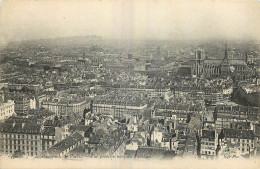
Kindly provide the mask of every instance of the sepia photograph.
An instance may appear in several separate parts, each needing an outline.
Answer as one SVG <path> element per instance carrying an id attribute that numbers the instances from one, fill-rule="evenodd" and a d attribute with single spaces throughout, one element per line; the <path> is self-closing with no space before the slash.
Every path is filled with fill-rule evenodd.
<path id="1" fill-rule="evenodd" d="M 125 168 L 165 169 L 169 168 L 186 169 L 241 169 L 257 169 L 260 165 L 260 87 L 258 77 L 260 73 L 260 0 L 254 0 L 122 0 L 0 0 L 0 169 L 36 168 L 42 169 Z"/>

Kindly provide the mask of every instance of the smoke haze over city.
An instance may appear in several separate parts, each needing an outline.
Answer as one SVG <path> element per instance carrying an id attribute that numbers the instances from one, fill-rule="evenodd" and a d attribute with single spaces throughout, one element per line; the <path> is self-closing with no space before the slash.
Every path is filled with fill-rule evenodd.
<path id="1" fill-rule="evenodd" d="M 200 2 L 168 1 L 129 1 L 125 0 L 121 1 L 83 1 L 79 0 L 73 1 L 39 1 L 27 0 L 23 1 L 7 0 L 1 2 L 0 19 L 0 43 L 12 41 L 73 36 L 78 36 L 95 35 L 110 39 L 171 39 L 175 40 L 184 39 L 213 39 L 217 38 L 228 39 L 259 39 L 260 31 L 259 27 L 260 23 L 260 6 L 258 2 L 240 2 L 236 3 L 231 1 L 227 2 L 221 1 Z"/>

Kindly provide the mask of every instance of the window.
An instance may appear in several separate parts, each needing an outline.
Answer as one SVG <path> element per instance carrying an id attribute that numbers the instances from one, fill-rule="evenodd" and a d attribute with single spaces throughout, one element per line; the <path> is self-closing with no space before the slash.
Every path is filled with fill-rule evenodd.
<path id="1" fill-rule="evenodd" d="M 35 141 L 35 145 L 37 145 L 37 141 Z"/>
<path id="2" fill-rule="evenodd" d="M 37 139 L 37 136 L 35 136 L 35 139 Z"/>

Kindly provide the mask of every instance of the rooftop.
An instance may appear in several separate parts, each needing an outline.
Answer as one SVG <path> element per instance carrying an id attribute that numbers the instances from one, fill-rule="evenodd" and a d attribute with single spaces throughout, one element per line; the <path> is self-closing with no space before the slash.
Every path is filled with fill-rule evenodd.
<path id="1" fill-rule="evenodd" d="M 58 155 L 72 146 L 76 144 L 84 138 L 83 136 L 78 133 L 76 133 L 70 136 L 58 143 L 54 145 L 50 148 L 47 151 L 49 155 L 54 156 L 58 156 Z"/>

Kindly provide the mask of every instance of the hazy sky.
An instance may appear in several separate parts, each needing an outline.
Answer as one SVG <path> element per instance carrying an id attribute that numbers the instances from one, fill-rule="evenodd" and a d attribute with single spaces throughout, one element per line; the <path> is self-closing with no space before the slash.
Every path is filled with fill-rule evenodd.
<path id="1" fill-rule="evenodd" d="M 236 2 L 232 1 L 228 2 L 224 1 L 207 1 L 194 2 L 190 1 L 146 0 L 104 0 L 100 1 L 96 0 L 62 0 L 2 0 L 0 10 L 0 42 L 44 38 L 68 36 L 89 35 L 97 35 L 106 38 L 143 39 L 206 39 L 210 38 L 245 39 L 260 39 L 260 1 L 246 1 Z"/>

